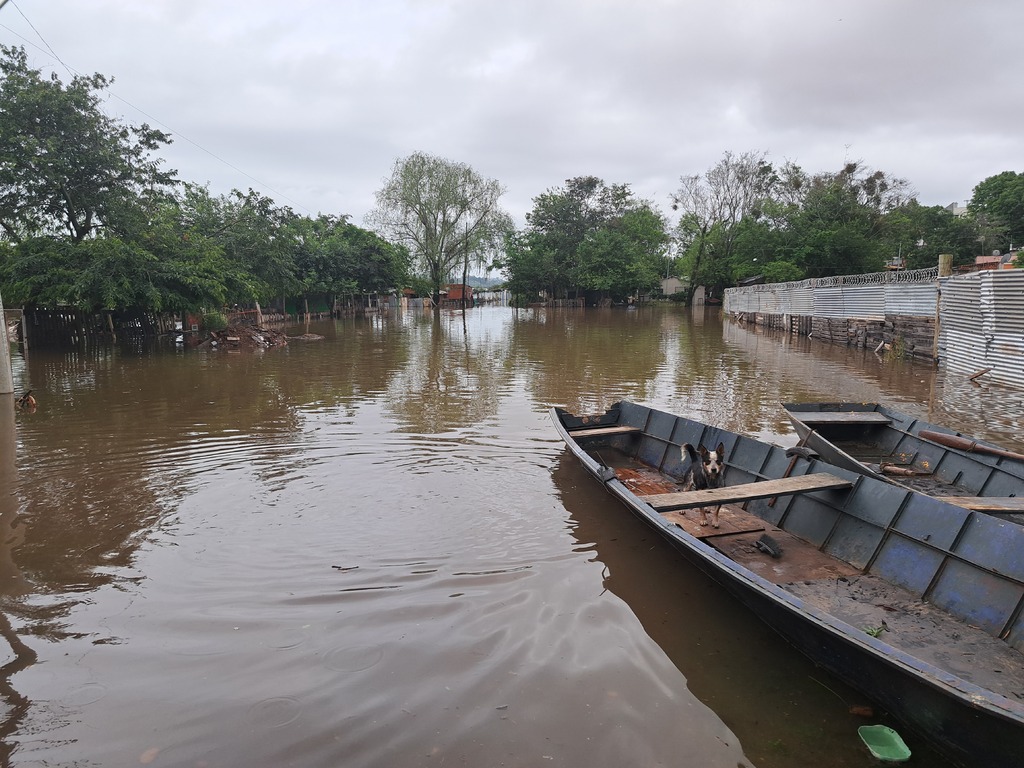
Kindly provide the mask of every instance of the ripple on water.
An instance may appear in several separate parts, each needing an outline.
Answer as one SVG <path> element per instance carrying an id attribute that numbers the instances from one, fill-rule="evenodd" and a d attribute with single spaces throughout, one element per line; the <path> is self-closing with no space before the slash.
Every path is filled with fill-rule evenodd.
<path id="1" fill-rule="evenodd" d="M 279 696 L 262 700 L 251 706 L 248 711 L 248 719 L 253 725 L 263 728 L 276 728 L 286 726 L 296 721 L 302 713 L 302 704 L 297 698 L 285 696 Z"/>
<path id="2" fill-rule="evenodd" d="M 65 703 L 69 706 L 75 707 L 88 705 L 100 700 L 107 694 L 107 687 L 99 683 L 91 682 L 70 689 L 64 697 Z"/>
<path id="3" fill-rule="evenodd" d="M 325 657 L 325 665 L 332 670 L 344 672 L 353 672 L 366 670 L 372 668 L 382 661 L 384 654 L 383 648 L 372 646 L 357 646 L 353 647 L 339 647 L 328 652 Z"/>

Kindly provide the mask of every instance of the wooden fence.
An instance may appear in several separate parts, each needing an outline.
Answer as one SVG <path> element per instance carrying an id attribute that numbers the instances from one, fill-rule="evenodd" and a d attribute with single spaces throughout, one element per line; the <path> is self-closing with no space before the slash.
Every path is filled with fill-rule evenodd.
<path id="1" fill-rule="evenodd" d="M 46 309 L 26 308 L 21 313 L 21 321 L 17 327 L 17 341 L 28 346 L 63 346 L 121 338 L 139 338 L 167 333 L 175 329 L 176 316 L 169 314 L 108 311 L 100 313 L 92 313 L 73 308 Z"/>

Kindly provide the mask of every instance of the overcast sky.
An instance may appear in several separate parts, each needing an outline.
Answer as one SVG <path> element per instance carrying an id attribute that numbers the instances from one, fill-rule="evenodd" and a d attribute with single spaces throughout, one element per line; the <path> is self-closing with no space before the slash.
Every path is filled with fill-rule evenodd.
<path id="1" fill-rule="evenodd" d="M 521 225 L 534 197 L 576 176 L 595 175 L 610 183 L 625 183 L 667 213 L 680 176 L 704 173 L 727 152 L 764 152 L 772 162 L 793 161 L 809 172 L 837 171 L 847 158 L 909 181 L 925 206 L 967 201 L 978 181 L 1005 170 L 1024 172 L 1023 1 L 1011 0 L 479 0 L 11 0 L 0 11 L 0 43 L 26 46 L 32 66 L 61 75 L 101 73 L 115 78 L 105 110 L 133 124 L 147 122 L 174 135 L 174 144 L 159 153 L 183 180 L 208 184 L 214 195 L 251 187 L 301 213 L 347 214 L 360 224 L 396 160 L 418 150 L 466 163 L 508 189 L 502 203 Z"/>

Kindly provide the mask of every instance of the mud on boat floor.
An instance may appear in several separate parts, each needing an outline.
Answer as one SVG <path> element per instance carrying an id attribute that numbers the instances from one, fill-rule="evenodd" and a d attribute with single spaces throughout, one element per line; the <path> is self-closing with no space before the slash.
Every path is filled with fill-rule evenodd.
<path id="1" fill-rule="evenodd" d="M 661 516 L 750 570 L 816 608 L 897 647 L 981 687 L 1024 701 L 1024 669 L 1020 662 L 1020 653 L 977 627 L 973 627 L 920 600 L 911 593 L 822 552 L 813 545 L 774 526 L 732 503 L 720 509 L 720 528 L 699 525 L 699 509 L 662 512 Z M 616 467 L 617 477 L 638 496 L 680 491 L 681 485 L 647 467 Z M 783 553 L 777 559 L 754 545 L 765 534 Z"/>

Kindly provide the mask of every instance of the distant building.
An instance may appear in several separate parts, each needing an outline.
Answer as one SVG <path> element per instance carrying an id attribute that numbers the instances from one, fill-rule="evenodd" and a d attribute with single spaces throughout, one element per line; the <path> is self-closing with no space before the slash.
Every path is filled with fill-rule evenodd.
<path id="1" fill-rule="evenodd" d="M 450 284 L 447 289 L 446 296 L 447 300 L 461 302 L 465 294 L 466 303 L 472 303 L 473 297 L 473 287 L 467 284 Z"/>
<path id="2" fill-rule="evenodd" d="M 962 206 L 958 205 L 959 204 L 955 202 L 948 205 L 945 209 L 950 212 L 957 217 L 961 217 L 965 216 L 968 212 L 966 205 Z"/>
<path id="3" fill-rule="evenodd" d="M 668 296 L 682 292 L 685 288 L 685 284 L 680 278 L 672 276 L 661 280 L 661 290 L 663 295 Z"/>
<path id="4" fill-rule="evenodd" d="M 1015 268 L 1015 260 L 1019 251 L 1013 250 L 1003 254 L 999 251 L 995 251 L 990 255 L 975 257 L 975 269 L 980 270 L 1007 269 Z"/>

